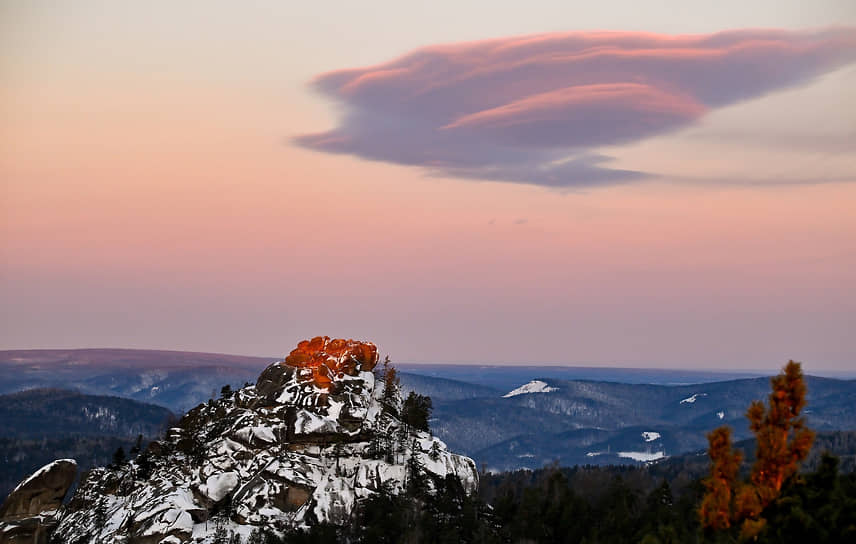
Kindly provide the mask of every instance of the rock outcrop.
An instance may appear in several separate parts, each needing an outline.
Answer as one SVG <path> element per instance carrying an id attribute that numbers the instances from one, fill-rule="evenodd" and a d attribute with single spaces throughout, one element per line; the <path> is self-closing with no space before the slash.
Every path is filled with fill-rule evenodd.
<path id="1" fill-rule="evenodd" d="M 85 474 L 72 500 L 63 508 L 55 535 L 64 542 L 117 542 L 152 543 L 213 542 L 214 527 L 245 536 L 255 527 L 278 530 L 325 521 L 344 521 L 354 510 L 359 501 L 385 488 L 401 493 L 405 486 L 407 460 L 415 456 L 430 482 L 452 475 L 460 479 L 466 490 L 476 490 L 478 474 L 473 460 L 449 452 L 443 443 L 428 433 L 409 428 L 396 419 L 401 400 L 384 393 L 384 384 L 373 373 L 378 360 L 376 347 L 370 343 L 319 337 L 302 343 L 283 360 L 267 367 L 254 384 L 192 409 L 163 439 L 152 443 L 140 457 L 121 467 L 97 468 Z"/>
<path id="2" fill-rule="evenodd" d="M 44 466 L 19 484 L 10 494 L 0 507 L 0 544 L 25 543 L 46 543 L 49 533 L 55 524 L 54 515 L 77 476 L 77 463 L 70 459 L 61 459 Z"/>

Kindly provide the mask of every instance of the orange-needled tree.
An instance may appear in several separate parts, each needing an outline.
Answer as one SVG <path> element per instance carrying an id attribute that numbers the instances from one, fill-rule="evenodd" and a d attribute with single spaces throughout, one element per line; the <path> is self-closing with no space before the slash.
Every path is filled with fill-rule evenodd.
<path id="1" fill-rule="evenodd" d="M 733 450 L 730 428 L 720 427 L 709 434 L 709 453 L 712 462 L 710 475 L 704 482 L 706 491 L 699 511 L 702 527 L 721 530 L 740 525 L 740 538 L 746 541 L 758 535 L 766 523 L 762 515 L 763 510 L 777 498 L 785 482 L 797 472 L 800 462 L 809 454 L 815 434 L 805 426 L 804 418 L 800 414 L 806 403 L 807 390 L 800 363 L 790 360 L 781 373 L 771 379 L 772 392 L 766 405 L 760 401 L 753 401 L 746 414 L 756 439 L 756 459 L 748 482 L 738 482 L 737 475 L 742 458 L 741 452 Z"/>

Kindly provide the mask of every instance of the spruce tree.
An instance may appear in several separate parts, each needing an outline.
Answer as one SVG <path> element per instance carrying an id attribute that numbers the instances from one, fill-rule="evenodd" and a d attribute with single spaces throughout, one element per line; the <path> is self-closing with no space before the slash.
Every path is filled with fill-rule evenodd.
<path id="1" fill-rule="evenodd" d="M 233 393 L 231 386 L 232 385 L 226 384 L 221 389 L 220 394 L 222 398 L 227 399 L 231 397 Z"/>
<path id="2" fill-rule="evenodd" d="M 407 461 L 405 466 L 406 484 L 406 492 L 409 497 L 421 497 L 427 489 L 427 478 L 424 466 L 419 458 L 419 443 L 414 438 L 411 448 L 411 454 Z"/>
<path id="3" fill-rule="evenodd" d="M 431 398 L 411 391 L 403 403 L 402 412 L 402 421 L 409 426 L 421 431 L 429 431 L 429 420 L 433 406 Z"/>
<path id="4" fill-rule="evenodd" d="M 119 467 L 125 464 L 126 460 L 126 456 L 123 448 L 120 445 L 114 453 L 112 457 L 112 462 L 115 467 Z"/>
<path id="5" fill-rule="evenodd" d="M 384 388 L 381 402 L 384 413 L 397 417 L 399 413 L 400 397 L 400 382 L 395 367 L 392 365 L 388 356 L 386 356 L 383 362 L 382 378 L 384 383 Z"/>
<path id="6" fill-rule="evenodd" d="M 440 458 L 441 452 L 438 441 L 434 440 L 431 447 L 429 452 L 429 456 L 433 461 L 437 461 Z"/>

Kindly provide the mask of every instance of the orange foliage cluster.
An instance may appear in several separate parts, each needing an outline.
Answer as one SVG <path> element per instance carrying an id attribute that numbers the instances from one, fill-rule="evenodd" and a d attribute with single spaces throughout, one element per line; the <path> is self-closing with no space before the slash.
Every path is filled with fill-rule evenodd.
<path id="1" fill-rule="evenodd" d="M 741 521 L 741 538 L 747 540 L 759 534 L 765 523 L 761 512 L 777 498 L 785 481 L 796 473 L 800 462 L 808 455 L 815 436 L 799 415 L 806 402 L 806 387 L 799 362 L 789 361 L 782 373 L 771 379 L 772 391 L 767 408 L 761 401 L 754 401 L 746 413 L 757 442 L 756 459 L 749 482 L 737 482 L 737 475 L 742 458 L 741 452 L 732 450 L 730 429 L 724 426 L 709 433 L 709 454 L 712 460 L 711 476 L 704 481 L 707 491 L 700 509 L 702 525 L 716 530 L 726 529 Z"/>
<path id="2" fill-rule="evenodd" d="M 376 365 L 378 360 L 377 347 L 372 343 L 341 339 L 331 339 L 327 336 L 301 341 L 298 345 L 284 360 L 285 364 L 298 368 L 311 368 L 315 384 L 321 387 L 328 388 L 336 376 L 340 378 L 346 375 L 355 375 L 360 371 L 371 371 Z"/>

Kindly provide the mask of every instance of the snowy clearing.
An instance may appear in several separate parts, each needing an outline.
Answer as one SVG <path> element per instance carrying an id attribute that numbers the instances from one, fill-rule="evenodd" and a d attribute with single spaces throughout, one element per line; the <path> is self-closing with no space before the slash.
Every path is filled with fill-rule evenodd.
<path id="1" fill-rule="evenodd" d="M 632 451 L 628 452 L 618 452 L 617 454 L 619 457 L 628 458 L 641 462 L 647 462 L 665 458 L 665 453 L 661 451 L 657 452 L 635 452 Z"/>
<path id="2" fill-rule="evenodd" d="M 534 380 L 504 395 L 503 398 L 507 398 L 523 394 L 536 393 L 546 393 L 556 391 L 558 388 L 551 387 L 545 382 L 538 380 Z"/>

